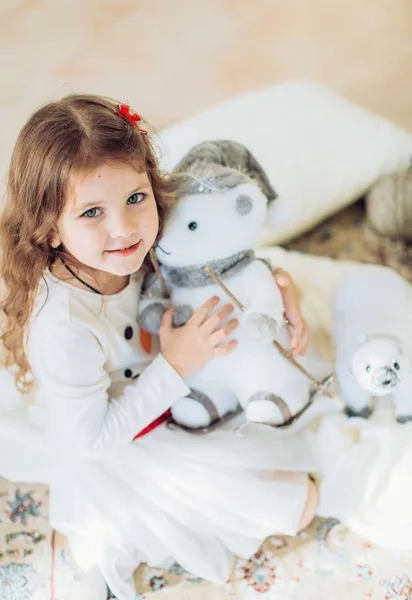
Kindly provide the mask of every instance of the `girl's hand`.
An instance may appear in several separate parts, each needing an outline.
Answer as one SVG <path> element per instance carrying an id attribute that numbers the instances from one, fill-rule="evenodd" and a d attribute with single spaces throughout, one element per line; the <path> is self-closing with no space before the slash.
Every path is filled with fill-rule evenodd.
<path id="1" fill-rule="evenodd" d="M 281 269 L 277 269 L 272 272 L 276 282 L 281 290 L 283 301 L 285 308 L 285 316 L 292 330 L 292 338 L 291 343 L 293 355 L 303 354 L 307 347 L 309 340 L 309 332 L 307 324 L 302 315 L 300 307 L 300 300 L 297 288 L 291 276 L 286 272 Z"/>
<path id="2" fill-rule="evenodd" d="M 233 319 L 225 324 L 221 323 L 233 312 L 233 305 L 229 304 L 224 305 L 220 310 L 211 316 L 209 313 L 219 304 L 219 298 L 213 296 L 197 310 L 193 314 L 184 326 L 177 329 L 173 328 L 173 307 L 169 308 L 164 315 L 160 329 L 160 342 L 162 355 L 177 372 L 183 378 L 200 368 L 211 359 L 218 356 L 223 356 L 234 350 L 237 345 L 237 340 L 232 340 L 225 344 L 221 344 L 238 326 L 238 319 Z"/>

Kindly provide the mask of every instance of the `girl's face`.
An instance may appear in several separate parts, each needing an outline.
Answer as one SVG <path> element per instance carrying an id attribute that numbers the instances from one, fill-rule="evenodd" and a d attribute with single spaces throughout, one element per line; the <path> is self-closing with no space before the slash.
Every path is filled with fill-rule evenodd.
<path id="1" fill-rule="evenodd" d="M 65 207 L 59 219 L 56 232 L 51 243 L 55 248 L 62 243 L 66 250 L 87 267 L 118 276 L 130 275 L 140 268 L 146 255 L 153 245 L 158 231 L 158 216 L 156 202 L 147 172 L 139 173 L 128 164 L 117 162 L 110 162 L 90 172 L 77 175 L 73 177 Z"/>

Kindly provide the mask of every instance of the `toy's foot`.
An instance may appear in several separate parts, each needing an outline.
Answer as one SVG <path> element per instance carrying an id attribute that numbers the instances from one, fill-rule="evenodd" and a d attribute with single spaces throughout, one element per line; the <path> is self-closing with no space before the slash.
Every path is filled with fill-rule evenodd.
<path id="1" fill-rule="evenodd" d="M 192 389 L 190 395 L 181 399 L 173 406 L 171 410 L 173 418 L 177 423 L 194 429 L 198 428 L 207 427 L 212 423 L 219 419 L 219 415 L 214 404 L 206 395 L 199 391 Z"/>
<path id="2" fill-rule="evenodd" d="M 278 425 L 287 422 L 292 418 L 292 414 L 283 399 L 270 392 L 257 392 L 250 397 L 246 405 L 245 410 L 246 417 L 248 421 L 252 421 L 258 423 L 266 423 L 272 425 Z"/>
<path id="3" fill-rule="evenodd" d="M 396 417 L 396 421 L 401 424 L 404 424 L 408 422 L 412 421 L 412 415 L 401 415 L 403 416 L 398 416 Z"/>
<path id="4" fill-rule="evenodd" d="M 348 405 L 345 410 L 346 415 L 350 417 L 359 417 L 364 418 L 366 419 L 370 417 L 373 412 L 371 408 L 370 407 L 366 407 L 360 411 L 356 411 L 350 407 Z"/>

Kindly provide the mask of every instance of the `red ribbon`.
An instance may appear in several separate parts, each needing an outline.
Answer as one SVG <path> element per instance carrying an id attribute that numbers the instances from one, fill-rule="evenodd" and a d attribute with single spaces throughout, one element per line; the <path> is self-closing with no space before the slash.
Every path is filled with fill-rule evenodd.
<path id="1" fill-rule="evenodd" d="M 171 413 L 171 409 L 169 409 L 166 411 L 156 419 L 140 432 L 133 438 L 133 441 L 147 434 L 171 418 L 172 414 Z"/>
<path id="2" fill-rule="evenodd" d="M 137 127 L 137 123 L 142 120 L 140 116 L 136 113 L 132 113 L 130 112 L 130 108 L 128 105 L 124 104 L 120 104 L 118 108 L 117 114 L 122 117 L 126 118 L 132 126 L 136 126 L 138 130 L 139 131 L 144 134 L 145 134 L 149 133 L 145 130 L 141 129 Z"/>

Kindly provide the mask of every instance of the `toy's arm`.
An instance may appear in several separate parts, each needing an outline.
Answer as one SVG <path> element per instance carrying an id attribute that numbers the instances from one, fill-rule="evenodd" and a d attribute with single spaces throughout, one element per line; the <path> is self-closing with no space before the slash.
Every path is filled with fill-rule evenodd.
<path id="1" fill-rule="evenodd" d="M 272 271 L 261 261 L 255 261 L 249 268 L 247 283 L 247 287 L 243 296 L 243 303 L 245 307 L 244 322 L 247 329 L 253 337 L 257 337 L 263 339 L 273 339 L 277 334 L 279 329 L 284 323 L 284 307 L 282 295 L 280 290 L 273 278 Z"/>
<path id="2" fill-rule="evenodd" d="M 138 311 L 138 320 L 142 328 L 153 334 L 158 334 L 163 315 L 170 304 L 170 300 L 164 296 L 161 284 L 159 279 L 155 273 L 151 273 L 146 276 L 143 286 Z"/>
<path id="3" fill-rule="evenodd" d="M 164 296 L 162 287 L 159 279 L 156 274 L 151 273 L 147 276 L 143 287 L 143 291 L 140 300 L 138 315 L 138 320 L 142 328 L 151 333 L 158 335 L 162 319 L 165 312 L 170 305 L 170 299 Z M 173 315 L 173 323 L 175 327 L 183 326 L 191 316 L 193 312 L 191 307 L 187 305 L 182 305 L 175 308 Z"/>

